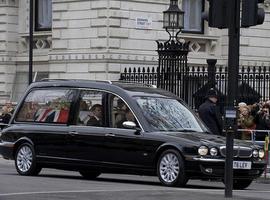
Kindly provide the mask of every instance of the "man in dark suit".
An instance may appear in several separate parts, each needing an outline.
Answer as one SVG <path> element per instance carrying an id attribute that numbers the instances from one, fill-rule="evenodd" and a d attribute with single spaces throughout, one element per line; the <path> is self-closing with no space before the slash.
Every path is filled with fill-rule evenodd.
<path id="1" fill-rule="evenodd" d="M 87 122 L 87 125 L 90 126 L 103 126 L 102 118 L 103 114 L 103 110 L 102 105 L 98 104 L 94 104 L 90 110 L 91 114 L 90 118 Z"/>
<path id="2" fill-rule="evenodd" d="M 206 96 L 206 99 L 204 103 L 199 106 L 198 112 L 199 116 L 201 119 L 203 121 L 213 134 L 218 135 L 222 135 L 222 131 L 223 127 L 222 122 L 222 118 L 220 113 L 217 108 L 216 103 L 218 99 L 217 91 L 215 89 L 211 88 L 208 92 Z"/>

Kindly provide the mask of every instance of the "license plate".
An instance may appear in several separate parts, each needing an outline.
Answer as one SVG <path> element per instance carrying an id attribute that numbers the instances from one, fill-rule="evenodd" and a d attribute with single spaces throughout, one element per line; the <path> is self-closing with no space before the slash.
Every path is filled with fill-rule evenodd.
<path id="1" fill-rule="evenodd" d="M 233 161 L 233 169 L 251 169 L 251 162 L 247 161 Z"/>

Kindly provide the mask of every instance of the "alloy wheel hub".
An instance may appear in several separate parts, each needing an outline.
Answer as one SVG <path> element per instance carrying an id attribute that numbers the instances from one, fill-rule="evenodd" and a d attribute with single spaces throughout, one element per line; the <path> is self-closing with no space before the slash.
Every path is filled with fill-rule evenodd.
<path id="1" fill-rule="evenodd" d="M 25 146 L 21 148 L 18 153 L 17 158 L 17 166 L 20 171 L 25 172 L 29 170 L 32 164 L 32 152 L 30 148 L 31 147 Z"/>
<path id="2" fill-rule="evenodd" d="M 162 179 L 166 182 L 170 183 L 176 180 L 178 176 L 179 172 L 179 163 L 178 159 L 175 154 L 169 153 L 162 157 L 159 168 L 160 174 Z"/>

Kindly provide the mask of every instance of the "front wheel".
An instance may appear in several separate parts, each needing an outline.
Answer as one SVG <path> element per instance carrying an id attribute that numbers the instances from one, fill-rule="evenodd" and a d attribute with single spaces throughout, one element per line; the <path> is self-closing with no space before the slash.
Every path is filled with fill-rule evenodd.
<path id="1" fill-rule="evenodd" d="M 38 175 L 41 170 L 41 167 L 38 167 L 36 163 L 36 158 L 33 146 L 28 143 L 22 143 L 18 148 L 15 155 L 15 165 L 17 172 L 21 175 L 31 176 Z"/>
<path id="2" fill-rule="evenodd" d="M 157 164 L 157 171 L 158 177 L 162 184 L 168 186 L 185 186 L 188 180 L 186 177 L 184 169 L 184 163 L 182 158 L 179 152 L 175 150 L 171 149 L 170 149 L 163 152 L 160 157 Z"/>
<path id="3" fill-rule="evenodd" d="M 247 188 L 248 187 L 249 187 L 253 180 L 247 179 L 234 179 L 233 182 L 233 189 L 235 189 L 242 190 Z"/>

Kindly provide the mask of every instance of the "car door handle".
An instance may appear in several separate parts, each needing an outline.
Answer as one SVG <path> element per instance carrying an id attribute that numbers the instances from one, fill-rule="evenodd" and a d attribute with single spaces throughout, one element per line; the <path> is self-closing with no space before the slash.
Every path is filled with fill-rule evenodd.
<path id="1" fill-rule="evenodd" d="M 115 134 L 111 133 L 106 133 L 105 136 L 108 137 L 115 137 Z"/>
<path id="2" fill-rule="evenodd" d="M 78 132 L 76 131 L 71 131 L 70 130 L 69 135 L 73 136 L 78 135 Z"/>

